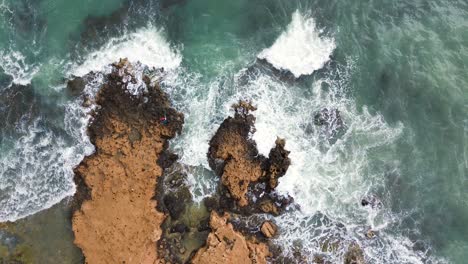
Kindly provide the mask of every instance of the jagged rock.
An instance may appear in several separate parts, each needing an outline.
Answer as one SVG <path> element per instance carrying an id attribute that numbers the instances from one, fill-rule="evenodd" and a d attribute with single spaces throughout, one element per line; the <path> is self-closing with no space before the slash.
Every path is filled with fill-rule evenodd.
<path id="1" fill-rule="evenodd" d="M 220 264 L 231 264 L 246 263 L 267 264 L 266 260 L 270 253 L 267 245 L 262 243 L 251 241 L 238 232 L 234 230 L 232 224 L 228 223 L 229 215 L 225 214 L 221 216 L 212 211 L 210 219 L 210 224 L 212 231 L 209 235 L 206 241 L 206 245 L 199 250 L 197 252 L 192 259 L 192 264 L 203 264 L 207 263 Z"/>
<path id="2" fill-rule="evenodd" d="M 269 192 L 277 186 L 278 178 L 285 174 L 290 164 L 289 152 L 284 149 L 285 145 L 285 141 L 281 139 L 276 139 L 276 145 L 271 151 L 268 159 L 262 155 L 259 154 L 255 143 L 251 138 L 251 134 L 255 131 L 254 126 L 255 118 L 250 112 L 255 110 L 254 106 L 247 102 L 241 101 L 233 106 L 235 113 L 234 117 L 229 117 L 225 119 L 210 142 L 210 147 L 208 153 L 208 159 L 210 166 L 221 178 L 222 184 L 226 187 L 233 199 L 237 201 L 239 206 L 244 207 L 249 203 L 246 195 L 250 184 L 255 183 L 267 183 Z"/>
<path id="3" fill-rule="evenodd" d="M 266 221 L 262 224 L 261 228 L 261 232 L 268 238 L 272 238 L 272 237 L 276 236 L 278 227 L 272 222 L 270 221 Z"/>
<path id="4" fill-rule="evenodd" d="M 163 213 L 156 210 L 155 192 L 158 178 L 162 173 L 162 168 L 155 162 L 168 147 L 167 141 L 181 131 L 184 116 L 171 107 L 168 96 L 157 86 L 148 86 L 144 93 L 137 95 L 130 95 L 127 89 L 128 83 L 135 81 L 132 72 L 132 65 L 126 60 L 121 60 L 106 77 L 106 81 L 102 86 L 96 98 L 97 109 L 88 128 L 88 134 L 96 149 L 95 153 L 85 158 L 75 170 L 75 179 L 77 183 L 77 206 L 72 219 L 76 245 L 82 249 L 87 263 L 132 263 L 136 258 L 145 263 L 156 263 L 159 257 L 155 248 L 161 233 L 160 227 L 165 217 Z M 162 125 L 158 119 L 165 114 L 171 122 Z"/>

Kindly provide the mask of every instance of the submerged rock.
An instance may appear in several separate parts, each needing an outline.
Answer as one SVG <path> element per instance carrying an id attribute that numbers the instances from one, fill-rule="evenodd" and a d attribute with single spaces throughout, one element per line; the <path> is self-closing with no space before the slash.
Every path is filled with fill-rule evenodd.
<path id="1" fill-rule="evenodd" d="M 67 89 L 68 93 L 72 96 L 76 96 L 80 95 L 83 91 L 86 85 L 86 82 L 84 78 L 82 77 L 75 77 L 67 82 Z"/>
<path id="2" fill-rule="evenodd" d="M 161 155 L 158 164 L 170 164 L 170 167 L 164 167 L 164 172 L 158 183 L 158 188 L 156 192 L 156 199 L 159 201 L 158 206 L 158 210 L 168 214 L 161 226 L 162 233 L 157 247 L 160 256 L 163 256 L 166 262 L 175 263 L 187 263 L 191 257 L 199 248 L 203 246 L 210 231 L 209 224 L 209 212 L 203 205 L 199 205 L 193 201 L 187 180 L 187 172 L 195 168 L 189 166 L 183 165 L 176 161 L 171 163 L 164 157 L 175 157 L 172 155 Z"/>
<path id="3" fill-rule="evenodd" d="M 382 203 L 378 197 L 376 195 L 372 194 L 370 195 L 368 195 L 362 198 L 361 203 L 361 205 L 365 207 L 368 206 L 372 208 L 373 209 L 378 209 L 382 207 Z"/>
<path id="4" fill-rule="evenodd" d="M 318 112 L 314 116 L 314 124 L 320 127 L 328 141 L 333 144 L 338 138 L 342 136 L 346 129 L 346 127 L 344 123 L 339 110 L 335 109 L 324 108 Z"/>

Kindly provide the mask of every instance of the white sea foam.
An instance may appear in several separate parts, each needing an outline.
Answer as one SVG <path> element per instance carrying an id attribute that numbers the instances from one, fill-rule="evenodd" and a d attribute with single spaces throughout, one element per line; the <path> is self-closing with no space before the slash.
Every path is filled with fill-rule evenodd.
<path id="1" fill-rule="evenodd" d="M 90 111 L 96 106 L 92 105 L 88 108 L 82 106 L 81 99 L 76 99 L 62 106 L 65 112 L 64 121 L 64 127 L 68 140 L 53 131 L 39 118 L 31 125 L 25 125 L 21 127 L 23 136 L 16 142 L 12 150 L 4 155 L 0 161 L 0 190 L 2 190 L 0 198 L 0 221 L 14 221 L 50 207 L 59 202 L 65 197 L 73 195 L 76 187 L 73 181 L 73 168 L 79 164 L 85 155 L 89 155 L 94 151 L 94 147 L 90 142 L 86 132 L 90 116 Z M 132 62 L 137 79 L 145 67 L 164 68 L 169 76 L 180 65 L 182 58 L 178 51 L 170 46 L 163 36 L 163 32 L 152 27 L 147 27 L 121 37 L 112 39 L 101 48 L 85 57 L 83 63 L 70 63 L 68 75 L 83 76 L 92 71 L 96 72 L 83 91 L 92 99 L 104 81 L 104 75 L 109 69 L 108 65 L 122 58 L 127 58 Z M 15 83 L 27 84 L 37 71 L 37 67 L 31 67 L 26 64 L 24 56 L 19 53 L 8 53 L 3 59 L 2 64 L 7 65 L 6 72 L 15 78 Z M 130 93 L 139 93 L 142 84 L 138 82 L 128 87 Z"/>
<path id="2" fill-rule="evenodd" d="M 22 53 L 18 51 L 12 50 L 4 51 L 6 50 L 0 50 L 0 67 L 2 67 L 5 73 L 9 75 L 13 78 L 13 83 L 23 85 L 29 84 L 40 68 L 38 65 L 34 65 L 28 64 L 25 57 Z"/>
<path id="3" fill-rule="evenodd" d="M 253 136 L 261 153 L 267 155 L 278 136 L 286 139 L 286 148 L 291 151 L 290 155 L 292 163 L 286 175 L 280 179 L 280 183 L 277 189 L 280 193 L 291 195 L 301 208 L 300 212 L 296 211 L 281 216 L 275 219 L 282 231 L 276 242 L 285 247 L 285 252 L 293 253 L 299 240 L 302 245 L 302 249 L 305 254 L 311 256 L 321 252 L 324 241 L 328 239 L 336 239 L 343 244 L 337 251 L 327 253 L 329 259 L 334 263 L 342 262 L 347 248 L 353 241 L 361 245 L 367 260 L 378 263 L 424 263 L 425 253 L 413 249 L 413 244 L 406 237 L 394 234 L 395 228 L 404 216 L 393 214 L 387 204 L 375 209 L 364 208 L 359 205 L 361 198 L 379 189 L 385 188 L 385 174 L 389 168 L 398 174 L 398 163 L 391 161 L 380 167 L 373 166 L 370 154 L 374 151 L 384 152 L 391 151 L 392 146 L 402 133 L 403 127 L 400 123 L 392 127 L 386 123 L 381 115 L 369 113 L 366 108 L 358 109 L 354 101 L 344 96 L 347 80 L 338 81 L 323 79 L 313 84 L 308 91 L 298 87 L 282 82 L 271 76 L 260 75 L 252 78 L 248 84 L 239 86 L 238 94 L 226 103 L 226 107 L 239 98 L 252 99 L 257 107 L 256 116 L 256 132 Z M 326 140 L 326 134 L 314 124 L 314 114 L 326 107 L 339 110 L 347 129 L 337 141 L 332 143 Z M 380 233 L 378 238 L 369 241 L 363 236 L 370 228 Z M 342 71 L 340 76 L 346 79 L 349 74 Z M 329 88 L 324 90 L 324 83 Z"/>
<path id="4" fill-rule="evenodd" d="M 163 67 L 167 70 L 172 70 L 178 68 L 182 61 L 182 55 L 175 49 L 174 49 L 166 39 L 162 30 L 157 29 L 152 26 L 148 26 L 118 38 L 111 38 L 102 48 L 87 55 L 83 63 L 73 68 L 70 73 L 77 76 L 82 76 L 92 71 L 103 71 L 105 67 L 121 58 L 127 58 L 132 62 L 138 61 L 147 66 L 158 68 Z"/>
<path id="5" fill-rule="evenodd" d="M 0 175 L 2 175 L 0 183 L 0 188 L 3 194 L 0 200 L 0 222 L 7 221 L 14 221 L 43 209 L 48 208 L 61 201 L 64 197 L 72 195 L 75 191 L 75 186 L 73 182 L 73 169 L 84 156 L 84 154 L 91 153 L 89 149 L 87 150 L 80 148 L 87 147 L 80 144 L 73 146 L 68 145 L 63 138 L 55 133 L 51 130 L 47 129 L 41 118 L 37 118 L 31 126 L 24 126 L 21 128 L 23 136 L 15 143 L 14 148 L 0 158 Z"/>
<path id="6" fill-rule="evenodd" d="M 314 19 L 301 14 L 299 10 L 292 14 L 292 21 L 288 26 L 285 32 L 283 32 L 270 48 L 263 50 L 257 57 L 261 59 L 265 59 L 277 69 L 290 71 L 296 78 L 302 75 L 308 75 L 323 67 L 325 63 L 329 60 L 332 53 L 335 48 L 335 44 L 333 38 L 324 37 L 320 36 L 321 32 L 317 28 Z"/>

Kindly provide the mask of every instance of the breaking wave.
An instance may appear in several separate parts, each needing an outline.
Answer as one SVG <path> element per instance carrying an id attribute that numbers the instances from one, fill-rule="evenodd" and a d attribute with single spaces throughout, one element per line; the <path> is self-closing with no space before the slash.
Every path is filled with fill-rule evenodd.
<path id="1" fill-rule="evenodd" d="M 320 36 L 321 32 L 316 27 L 314 19 L 303 15 L 298 10 L 292 14 L 292 21 L 288 26 L 285 32 L 281 34 L 271 47 L 264 50 L 258 55 L 258 58 L 267 60 L 271 64 L 277 69 L 289 71 L 297 78 L 303 75 L 310 75 L 315 71 L 323 67 L 325 63 L 329 60 L 332 53 L 335 48 L 334 39 Z"/>
<path id="2" fill-rule="evenodd" d="M 42 116 L 37 117 L 33 123 L 20 125 L 17 132 L 21 136 L 7 153 L 3 155 L 0 161 L 0 191 L 0 222 L 7 221 L 14 221 L 50 207 L 59 202 L 66 197 L 73 195 L 75 191 L 75 185 L 73 179 L 73 168 L 77 166 L 86 155 L 90 155 L 94 150 L 94 146 L 90 142 L 86 132 L 92 106 L 84 107 L 82 98 L 77 98 L 58 106 L 64 113 L 63 121 L 64 125 L 64 131 L 53 129 Z M 177 50 L 172 48 L 164 37 L 163 32 L 152 27 L 146 27 L 119 38 L 112 39 L 100 49 L 90 53 L 80 62 L 69 63 L 69 68 L 64 76 L 82 76 L 94 71 L 84 91 L 90 97 L 94 96 L 104 81 L 104 75 L 109 69 L 108 65 L 116 61 L 120 58 L 126 58 L 135 63 L 135 70 L 140 74 L 145 67 L 164 68 L 168 75 L 181 64 L 182 57 Z M 15 77 L 14 82 L 28 84 L 36 71 L 36 67 L 31 67 L 24 63 L 24 57 L 19 53 L 12 53 L 2 60 L 7 60 L 6 73 Z M 50 87 L 54 90 L 65 90 L 65 84 L 58 87 Z M 135 86 L 131 93 L 137 93 L 139 88 Z"/>

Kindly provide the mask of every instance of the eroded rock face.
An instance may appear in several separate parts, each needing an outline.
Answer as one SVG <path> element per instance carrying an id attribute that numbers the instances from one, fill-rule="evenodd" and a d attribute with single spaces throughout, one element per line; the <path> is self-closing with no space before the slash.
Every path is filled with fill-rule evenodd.
<path id="1" fill-rule="evenodd" d="M 221 181 L 224 187 L 229 191 L 229 195 L 242 207 L 248 205 L 247 191 L 252 183 L 265 183 L 265 191 L 269 192 L 277 186 L 279 177 L 283 176 L 286 172 L 290 164 L 289 151 L 285 150 L 285 141 L 281 139 L 276 140 L 276 145 L 271 151 L 268 158 L 259 154 L 255 142 L 251 139 L 251 135 L 255 132 L 254 126 L 255 118 L 250 112 L 256 110 L 250 103 L 242 102 L 233 106 L 235 113 L 234 117 L 229 117 L 225 119 L 210 142 L 210 146 L 208 154 L 208 160 L 211 168 L 221 177 Z"/>
<path id="2" fill-rule="evenodd" d="M 135 83 L 131 70 L 131 65 L 124 60 L 114 66 L 113 72 L 107 76 L 107 81 L 102 87 L 95 102 L 99 106 L 88 129 L 91 140 L 97 149 L 94 154 L 85 158 L 75 171 L 78 188 L 77 196 L 81 204 L 73 215 L 73 230 L 75 234 L 75 244 L 81 248 L 88 263 L 156 263 L 158 259 L 156 245 L 161 233 L 160 226 L 166 216 L 156 210 L 155 192 L 158 177 L 162 176 L 162 169 L 157 163 L 158 158 L 167 148 L 167 140 L 175 136 L 181 129 L 183 122 L 183 115 L 171 108 L 167 95 L 157 86 L 152 86 L 147 82 L 147 91 L 139 95 L 130 95 L 126 89 L 127 83 Z M 159 119 L 164 115 L 170 121 L 166 124 L 160 124 Z"/>
<path id="3" fill-rule="evenodd" d="M 234 230 L 232 224 L 228 223 L 229 218 L 229 214 L 225 213 L 222 217 L 213 211 L 210 218 L 210 226 L 212 230 L 207 239 L 206 245 L 199 250 L 192 259 L 192 264 L 203 264 L 207 263 L 220 264 L 241 264 L 243 263 L 248 264 L 252 263 L 261 264 L 267 264 L 266 260 L 270 253 L 267 245 L 263 243 L 255 243 L 257 242 L 247 240 L 242 234 Z"/>

